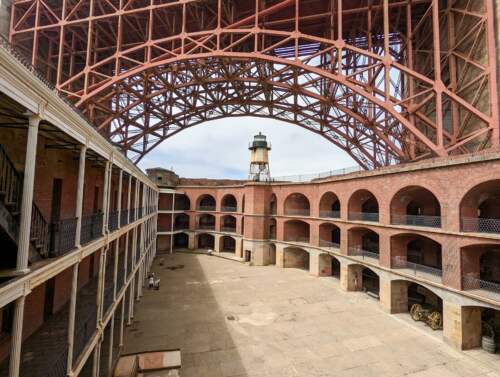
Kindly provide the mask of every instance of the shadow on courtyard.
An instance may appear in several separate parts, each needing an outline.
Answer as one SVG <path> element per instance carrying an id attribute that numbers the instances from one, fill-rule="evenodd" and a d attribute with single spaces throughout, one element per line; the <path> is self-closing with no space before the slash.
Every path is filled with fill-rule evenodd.
<path id="1" fill-rule="evenodd" d="M 200 262 L 200 258 L 216 258 L 198 255 L 177 254 L 173 256 L 161 255 L 156 258 L 152 269 L 162 281 L 160 291 L 145 289 L 144 296 L 137 307 L 133 325 L 127 328 L 124 341 L 124 354 L 171 349 L 181 349 L 182 367 L 181 372 L 183 377 L 239 376 L 247 373 L 226 322 L 231 321 L 231 316 L 221 310 L 213 290 L 224 288 L 219 280 L 210 280 L 206 275 Z M 159 262 L 162 258 L 164 262 L 162 267 Z"/>

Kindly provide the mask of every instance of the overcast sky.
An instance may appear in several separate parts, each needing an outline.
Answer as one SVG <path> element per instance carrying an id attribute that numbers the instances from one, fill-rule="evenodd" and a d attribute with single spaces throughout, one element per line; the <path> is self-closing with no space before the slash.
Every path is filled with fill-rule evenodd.
<path id="1" fill-rule="evenodd" d="M 205 123 L 185 130 L 165 141 L 145 157 L 139 165 L 143 169 L 154 167 L 172 168 L 179 175 L 183 177 L 202 178 L 223 178 L 246 179 L 248 174 L 250 153 L 248 149 L 248 144 L 259 131 L 265 134 L 272 145 L 270 153 L 270 168 L 272 176 L 278 176 L 321 172 L 357 165 L 354 161 L 344 152 L 322 137 L 298 126 L 270 119 L 247 117 L 223 119 Z"/>

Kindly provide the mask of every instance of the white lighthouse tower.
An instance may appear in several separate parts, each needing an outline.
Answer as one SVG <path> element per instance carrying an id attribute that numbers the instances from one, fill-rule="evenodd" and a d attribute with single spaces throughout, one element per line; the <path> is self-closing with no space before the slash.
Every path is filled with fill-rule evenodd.
<path id="1" fill-rule="evenodd" d="M 254 136 L 253 142 L 250 143 L 249 148 L 251 152 L 251 158 L 249 176 L 249 180 L 254 181 L 270 181 L 271 177 L 270 178 L 269 160 L 268 151 L 270 151 L 271 147 L 266 140 L 266 136 L 259 132 L 259 134 Z"/>

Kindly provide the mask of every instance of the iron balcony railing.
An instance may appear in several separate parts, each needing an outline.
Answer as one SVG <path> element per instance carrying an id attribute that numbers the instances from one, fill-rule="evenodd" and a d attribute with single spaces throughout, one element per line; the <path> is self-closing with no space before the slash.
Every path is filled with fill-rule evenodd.
<path id="1" fill-rule="evenodd" d="M 395 256 L 397 257 L 392 258 L 392 267 L 397 268 L 408 269 L 412 271 L 415 276 L 424 274 L 424 275 L 431 275 L 440 278 L 442 277 L 442 269 L 435 267 L 429 266 L 408 261 L 405 257 L 399 256 Z"/>
<path id="2" fill-rule="evenodd" d="M 49 257 L 55 257 L 63 255 L 75 248 L 75 243 L 77 222 L 77 218 L 71 218 L 67 219 L 64 219 L 57 222 L 51 224 L 51 237 Z"/>
<path id="3" fill-rule="evenodd" d="M 103 213 L 99 212 L 89 216 L 82 217 L 81 232 L 81 236 L 80 238 L 81 244 L 85 244 L 102 236 L 103 218 Z"/>
<path id="4" fill-rule="evenodd" d="M 500 233 L 500 219 L 490 218 L 479 218 L 461 217 L 461 230 L 464 232 L 492 233 Z"/>
<path id="5" fill-rule="evenodd" d="M 120 215 L 120 226 L 123 226 L 128 224 L 128 212 L 130 212 L 126 209 L 122 209 Z"/>
<path id="6" fill-rule="evenodd" d="M 290 216 L 310 216 L 310 209 L 298 209 L 286 208 L 284 212 L 285 215 Z"/>
<path id="7" fill-rule="evenodd" d="M 363 221 L 378 222 L 379 220 L 379 213 L 361 212 L 349 212 L 349 220 L 359 221 Z"/>
<path id="8" fill-rule="evenodd" d="M 309 237 L 297 236 L 287 236 L 289 237 L 285 237 L 285 242 L 291 242 L 306 243 L 310 243 L 310 239 Z"/>
<path id="9" fill-rule="evenodd" d="M 136 219 L 136 213 L 135 208 L 132 208 L 130 211 L 130 223 L 134 222 Z"/>
<path id="10" fill-rule="evenodd" d="M 138 242 L 136 248 L 136 262 L 139 261 L 141 254 L 141 249 L 140 242 Z"/>
<path id="11" fill-rule="evenodd" d="M 322 210 L 320 210 L 320 217 L 323 218 L 340 218 L 340 211 Z"/>
<path id="12" fill-rule="evenodd" d="M 130 246 L 128 251 L 127 252 L 128 256 L 127 257 L 127 277 L 130 277 L 133 265 L 133 259 L 132 246 Z"/>
<path id="13" fill-rule="evenodd" d="M 122 262 L 121 264 L 119 260 L 119 267 L 117 273 L 117 292 L 119 292 L 124 285 L 124 277 L 125 269 Z"/>
<path id="14" fill-rule="evenodd" d="M 231 206 L 222 206 L 221 209 L 222 212 L 235 212 L 237 211 L 237 207 Z"/>
<path id="15" fill-rule="evenodd" d="M 221 227 L 221 229 L 222 232 L 226 232 L 235 233 L 236 231 L 236 227 L 225 226 Z"/>
<path id="16" fill-rule="evenodd" d="M 118 211 L 114 211 L 109 214 L 108 225 L 108 229 L 111 231 L 118 229 Z"/>
<path id="17" fill-rule="evenodd" d="M 441 227 L 441 217 L 439 216 L 410 215 L 400 215 L 392 214 L 391 217 L 391 224 L 398 225 L 402 225 L 419 226 L 439 228 Z"/>
<path id="18" fill-rule="evenodd" d="M 39 208 L 33 203 L 32 208 L 31 220 L 30 235 L 31 242 L 33 242 L 39 253 L 44 257 L 48 256 L 49 246 L 49 224 L 45 219 Z"/>
<path id="19" fill-rule="evenodd" d="M 56 355 L 57 359 L 51 362 L 50 369 L 46 371 L 42 377 L 67 377 L 67 363 L 68 353 L 67 349 L 62 350 Z"/>
<path id="20" fill-rule="evenodd" d="M 89 341 L 91 337 L 96 331 L 96 313 L 93 309 L 90 314 L 82 321 L 77 321 L 75 330 L 74 341 L 74 360 L 76 361 L 82 352 Z"/>
<path id="21" fill-rule="evenodd" d="M 143 207 L 139 207 L 138 210 L 138 219 L 141 219 L 142 218 L 144 213 L 144 209 Z"/>
<path id="22" fill-rule="evenodd" d="M 486 293 L 492 293 L 500 296 L 500 283 L 485 280 L 472 276 L 464 276 L 462 279 L 462 290 L 482 290 Z"/>
<path id="23" fill-rule="evenodd" d="M 215 211 L 216 209 L 215 205 L 211 206 L 200 206 L 202 205 L 198 206 L 197 210 L 200 211 Z"/>
<path id="24" fill-rule="evenodd" d="M 174 231 L 182 230 L 186 230 L 189 229 L 189 223 L 181 223 L 179 224 L 179 223 L 174 225 Z"/>
<path id="25" fill-rule="evenodd" d="M 113 302 L 114 289 L 114 285 L 112 281 L 112 279 L 107 279 L 106 283 L 107 285 L 104 292 L 103 299 L 103 313 L 107 313 L 108 310 Z"/>
<path id="26" fill-rule="evenodd" d="M 379 260 L 380 256 L 379 252 L 371 251 L 363 249 L 362 248 L 358 246 L 353 246 L 355 247 L 349 247 L 349 255 L 354 256 L 362 257 L 362 260 L 366 258 Z"/>
<path id="27" fill-rule="evenodd" d="M 203 230 L 215 230 L 215 224 L 200 224 L 199 226 L 198 224 L 198 229 Z"/>
<path id="28" fill-rule="evenodd" d="M 18 173 L 9 157 L 1 145 L 0 146 L 0 197 L 2 198 L 5 205 L 12 214 L 17 214 L 20 212 L 22 192 L 22 176 Z"/>
<path id="29" fill-rule="evenodd" d="M 320 247 L 333 248 L 340 249 L 340 245 L 341 244 L 330 241 L 321 239 L 320 238 L 319 245 L 320 243 Z"/>

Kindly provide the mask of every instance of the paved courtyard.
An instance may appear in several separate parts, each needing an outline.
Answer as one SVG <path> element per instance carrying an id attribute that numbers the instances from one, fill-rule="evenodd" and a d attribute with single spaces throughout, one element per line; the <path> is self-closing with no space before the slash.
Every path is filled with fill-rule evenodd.
<path id="1" fill-rule="evenodd" d="M 239 377 L 245 376 L 276 377 L 393 376 L 430 377 L 483 376 L 500 376 L 500 355 L 490 355 L 478 350 L 463 352 L 456 351 L 439 340 L 439 333 L 433 333 L 408 319 L 407 315 L 390 316 L 381 310 L 376 300 L 358 292 L 343 292 L 334 278 L 315 278 L 303 270 L 269 267 L 250 267 L 240 263 L 211 256 L 190 254 L 177 254 L 164 260 L 164 266 L 159 266 L 156 259 L 154 270 L 161 277 L 161 289 L 157 291 L 146 291 L 136 312 L 134 325 L 127 330 L 125 341 L 125 353 L 164 349 L 180 348 L 182 352 L 182 377 Z"/>

